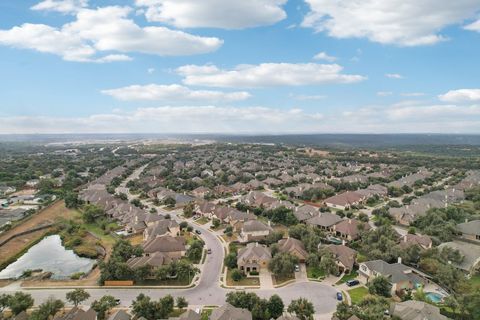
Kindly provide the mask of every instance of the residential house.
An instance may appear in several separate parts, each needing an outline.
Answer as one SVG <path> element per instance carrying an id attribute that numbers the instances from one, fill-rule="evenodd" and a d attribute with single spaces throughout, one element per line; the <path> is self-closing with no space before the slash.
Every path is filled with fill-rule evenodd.
<path id="1" fill-rule="evenodd" d="M 295 208 L 293 212 L 294 215 L 297 219 L 298 220 L 302 222 L 312 218 L 313 217 L 319 213 L 318 208 L 310 205 L 301 205 L 303 206 L 295 207 Z"/>
<path id="2" fill-rule="evenodd" d="M 472 221 L 467 221 L 463 223 L 461 223 L 457 225 L 457 229 L 460 233 L 460 237 L 466 240 L 480 243 L 480 220 L 474 220 Z"/>
<path id="3" fill-rule="evenodd" d="M 344 210 L 351 207 L 352 206 L 357 205 L 362 203 L 366 198 L 365 196 L 353 191 L 347 191 L 342 193 L 328 198 L 324 200 L 325 205 L 329 207 Z"/>
<path id="4" fill-rule="evenodd" d="M 376 260 L 364 262 L 359 264 L 359 274 L 365 278 L 367 282 L 377 276 L 383 276 L 388 279 L 392 286 L 391 291 L 392 294 L 405 290 L 414 289 L 420 285 L 424 285 L 426 282 L 425 275 L 414 269 L 404 265 L 401 262 L 400 258 L 398 263 L 390 264 L 382 260 Z"/>
<path id="5" fill-rule="evenodd" d="M 430 249 L 432 246 L 432 241 L 430 237 L 426 235 L 409 234 L 405 234 L 407 235 L 402 236 L 399 243 L 402 248 L 406 248 L 412 246 L 412 245 L 416 245 L 423 249 Z"/>
<path id="6" fill-rule="evenodd" d="M 342 218 L 335 214 L 327 212 L 320 212 L 319 214 L 307 220 L 306 221 L 307 224 L 319 227 L 320 229 L 328 231 L 333 231 L 333 226 L 343 220 L 342 219 Z"/>
<path id="7" fill-rule="evenodd" d="M 300 262 L 305 262 L 308 256 L 308 252 L 305 250 L 305 246 L 304 245 L 300 240 L 293 238 L 290 237 L 286 239 L 281 239 L 278 243 L 278 248 L 280 252 L 287 252 L 298 258 Z"/>
<path id="8" fill-rule="evenodd" d="M 360 232 L 369 230 L 372 227 L 368 224 L 355 219 L 345 219 L 334 225 L 332 229 L 336 236 L 337 236 L 348 241 L 352 241 L 358 239 Z"/>
<path id="9" fill-rule="evenodd" d="M 209 317 L 209 320 L 252 320 L 252 315 L 250 311 L 246 309 L 239 308 L 233 307 L 231 304 L 227 303 L 226 304 L 218 308 L 214 309 Z"/>
<path id="10" fill-rule="evenodd" d="M 130 314 L 129 314 L 124 310 L 118 310 L 109 317 L 108 320 L 130 320 L 131 318 Z"/>
<path id="11" fill-rule="evenodd" d="M 340 272 L 350 273 L 353 270 L 356 263 L 357 251 L 348 247 L 344 245 L 336 245 L 332 244 L 325 247 L 328 251 L 332 253 L 335 258 L 335 260 Z"/>
<path id="12" fill-rule="evenodd" d="M 180 229 L 179 225 L 175 220 L 171 219 L 162 219 L 151 224 L 144 230 L 143 235 L 144 241 L 148 241 L 157 237 L 165 235 L 169 235 L 174 237 L 180 235 Z"/>
<path id="13" fill-rule="evenodd" d="M 191 192 L 194 197 L 199 198 L 203 198 L 210 193 L 211 193 L 211 189 L 208 188 L 203 186 L 201 186 L 196 188 Z"/>
<path id="14" fill-rule="evenodd" d="M 200 320 L 201 318 L 201 314 L 198 313 L 190 309 L 189 309 L 177 317 L 171 317 L 167 319 L 170 320 Z"/>
<path id="15" fill-rule="evenodd" d="M 255 242 L 254 244 L 253 242 L 246 245 L 248 246 L 239 250 L 237 258 L 237 264 L 239 269 L 246 272 L 254 271 L 258 271 L 262 268 L 267 268 L 268 264 L 272 257 L 271 254 L 270 249 Z"/>
<path id="16" fill-rule="evenodd" d="M 65 315 L 59 316 L 54 317 L 54 320 L 95 320 L 97 319 L 97 315 L 95 311 L 91 308 L 86 311 L 78 307 L 73 307 L 73 308 L 69 310 Z"/>
<path id="17" fill-rule="evenodd" d="M 460 263 L 452 262 L 453 266 L 469 274 L 473 274 L 480 270 L 480 246 L 476 244 L 467 242 L 459 241 L 455 240 L 455 241 L 443 243 L 438 246 L 439 249 L 445 248 L 449 248 L 454 250 L 458 250 L 463 257 L 462 261 Z"/>
<path id="18" fill-rule="evenodd" d="M 259 220 L 249 220 L 244 222 L 240 232 L 240 236 L 239 240 L 242 242 L 247 242 L 263 240 L 264 239 L 273 232 L 273 230 L 270 225 L 270 221 L 268 225 Z"/>
<path id="19" fill-rule="evenodd" d="M 392 303 L 390 309 L 390 315 L 395 316 L 403 320 L 447 320 L 450 319 L 440 313 L 440 309 L 436 306 L 422 301 L 409 300 L 402 302 L 396 303 Z"/>
<path id="20" fill-rule="evenodd" d="M 186 250 L 185 239 L 182 237 L 174 237 L 167 235 L 157 237 L 146 242 L 142 245 L 144 252 L 147 256 L 156 252 L 160 252 L 165 254 L 173 259 L 178 259 L 185 255 Z"/>

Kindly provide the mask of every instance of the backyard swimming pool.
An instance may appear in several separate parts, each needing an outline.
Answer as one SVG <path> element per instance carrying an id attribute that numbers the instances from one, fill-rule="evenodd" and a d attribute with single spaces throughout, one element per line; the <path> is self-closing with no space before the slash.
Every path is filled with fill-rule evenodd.
<path id="1" fill-rule="evenodd" d="M 441 303 L 443 300 L 443 295 L 433 292 L 426 292 L 425 294 L 428 299 L 435 303 Z"/>

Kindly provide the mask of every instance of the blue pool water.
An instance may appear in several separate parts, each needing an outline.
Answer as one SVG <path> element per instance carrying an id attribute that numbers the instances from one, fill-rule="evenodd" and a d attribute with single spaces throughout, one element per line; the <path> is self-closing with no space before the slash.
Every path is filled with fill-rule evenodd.
<path id="1" fill-rule="evenodd" d="M 437 293 L 433 292 L 426 292 L 426 295 L 428 299 L 435 303 L 441 303 L 443 299 L 443 296 Z"/>

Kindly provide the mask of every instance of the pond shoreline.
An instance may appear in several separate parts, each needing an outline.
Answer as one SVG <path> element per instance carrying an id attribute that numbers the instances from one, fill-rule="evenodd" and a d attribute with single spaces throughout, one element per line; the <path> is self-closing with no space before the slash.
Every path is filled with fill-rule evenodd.
<path id="1" fill-rule="evenodd" d="M 17 254 L 14 258 L 10 259 L 11 263 L 7 265 L 4 269 L 0 271 L 0 276 L 4 279 L 19 279 L 26 270 L 41 269 L 45 273 L 52 272 L 52 279 L 58 280 L 69 279 L 74 274 L 81 274 L 88 275 L 94 269 L 97 264 L 96 260 L 78 256 L 73 250 L 65 247 L 61 238 L 56 232 L 50 232 L 36 240 L 29 246 L 23 249 L 21 253 Z"/>

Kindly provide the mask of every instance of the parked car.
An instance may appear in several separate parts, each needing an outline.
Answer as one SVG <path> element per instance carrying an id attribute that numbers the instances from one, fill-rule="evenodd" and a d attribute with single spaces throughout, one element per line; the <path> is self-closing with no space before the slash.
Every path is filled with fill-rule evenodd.
<path id="1" fill-rule="evenodd" d="M 207 254 L 211 254 L 212 252 L 212 251 L 209 247 L 207 250 Z"/>
<path id="2" fill-rule="evenodd" d="M 346 281 L 346 285 L 350 287 L 357 285 L 360 283 L 358 280 L 354 279 L 352 280 L 350 280 Z"/>
<path id="3" fill-rule="evenodd" d="M 343 296 L 341 292 L 337 292 L 336 295 L 336 297 L 338 301 L 342 301 L 343 300 Z"/>
<path id="4" fill-rule="evenodd" d="M 300 266 L 299 265 L 295 265 L 295 272 L 300 272 Z"/>
<path id="5" fill-rule="evenodd" d="M 200 235 L 201 233 L 201 231 L 197 229 L 196 228 L 195 233 Z"/>

